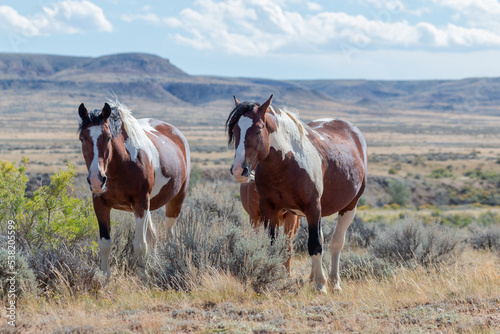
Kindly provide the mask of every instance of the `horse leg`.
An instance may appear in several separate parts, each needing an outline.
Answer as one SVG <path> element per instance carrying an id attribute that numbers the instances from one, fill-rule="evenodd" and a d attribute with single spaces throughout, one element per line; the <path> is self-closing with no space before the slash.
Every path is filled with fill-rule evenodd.
<path id="1" fill-rule="evenodd" d="M 151 219 L 151 215 L 149 209 L 149 198 L 144 202 L 139 203 L 134 206 L 134 212 L 136 224 L 135 229 L 135 234 L 133 243 L 135 259 L 137 264 L 139 268 L 139 276 L 143 275 L 144 269 L 145 261 L 148 249 L 147 248 L 147 234 L 148 226 L 152 224 Z"/>
<path id="2" fill-rule="evenodd" d="M 334 290 L 341 291 L 340 285 L 339 266 L 340 258 L 340 254 L 343 248 L 345 240 L 345 236 L 347 229 L 350 225 L 354 217 L 356 211 L 356 207 L 354 209 L 346 211 L 340 211 L 338 217 L 338 221 L 337 226 L 333 235 L 332 235 L 330 243 L 331 261 L 330 283 Z"/>
<path id="3" fill-rule="evenodd" d="M 112 244 L 110 236 L 110 214 L 111 208 L 107 207 L 101 197 L 94 197 L 93 200 L 94 210 L 98 221 L 100 238 L 99 241 L 99 247 L 101 258 L 101 270 L 107 277 L 109 279 L 111 275 L 109 260 Z"/>
<path id="4" fill-rule="evenodd" d="M 306 216 L 308 224 L 309 235 L 308 244 L 308 249 L 312 262 L 310 279 L 314 280 L 316 289 L 322 293 L 327 294 L 326 285 L 326 277 L 323 271 L 322 266 L 323 240 L 323 235 L 321 227 L 321 210 L 320 208 L 319 203 L 314 207 L 306 212 Z"/>
<path id="5" fill-rule="evenodd" d="M 172 233 L 173 228 L 181 212 L 182 206 L 187 194 L 188 186 L 188 182 L 185 182 L 179 193 L 173 198 L 165 205 L 166 213 L 167 236 L 170 237 Z"/>
<path id="6" fill-rule="evenodd" d="M 285 266 L 290 276 L 291 274 L 291 260 L 293 249 L 293 238 L 296 231 L 296 225 L 298 218 L 296 215 L 289 212 L 285 212 L 283 216 L 284 226 L 284 233 L 289 236 L 290 240 L 289 241 L 289 256 L 285 262 Z"/>
<path id="7" fill-rule="evenodd" d="M 262 217 L 264 227 L 269 229 L 269 234 L 271 238 L 271 243 L 275 243 L 274 242 L 276 235 L 276 229 L 279 225 L 280 215 L 280 210 L 276 209 L 274 205 L 266 201 L 261 200 L 259 205 Z"/>

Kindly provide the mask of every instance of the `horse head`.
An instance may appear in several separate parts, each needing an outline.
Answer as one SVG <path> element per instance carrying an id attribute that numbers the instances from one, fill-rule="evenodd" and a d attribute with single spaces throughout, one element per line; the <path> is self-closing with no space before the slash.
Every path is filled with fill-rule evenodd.
<path id="1" fill-rule="evenodd" d="M 235 106 L 230 114 L 226 124 L 229 137 L 229 143 L 235 142 L 235 157 L 230 171 L 237 182 L 242 183 L 248 182 L 251 172 L 257 165 L 261 161 L 269 155 L 270 149 L 269 132 L 266 120 L 266 114 L 270 106 L 273 95 L 269 99 L 261 105 L 255 102 L 239 102 L 234 96 L 235 102 Z"/>
<path id="2" fill-rule="evenodd" d="M 107 180 L 106 173 L 108 165 L 112 157 L 113 150 L 111 141 L 113 137 L 109 122 L 109 118 L 112 112 L 111 107 L 106 103 L 101 111 L 95 110 L 89 113 L 83 103 L 79 107 L 79 115 L 81 119 L 80 128 L 80 140 L 82 144 L 82 150 L 89 173 L 87 178 L 91 191 L 95 194 L 100 194 L 106 192 L 106 182 Z"/>

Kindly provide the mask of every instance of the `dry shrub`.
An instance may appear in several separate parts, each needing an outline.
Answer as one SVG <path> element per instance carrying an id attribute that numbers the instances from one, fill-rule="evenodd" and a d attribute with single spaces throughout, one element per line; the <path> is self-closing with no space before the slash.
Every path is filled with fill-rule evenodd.
<path id="1" fill-rule="evenodd" d="M 134 255 L 134 250 L 133 243 L 135 235 L 135 226 L 133 226 L 134 217 L 131 213 L 127 213 L 120 211 L 114 212 L 112 220 L 113 224 L 112 229 L 112 247 L 110 255 L 110 265 L 113 271 L 117 271 L 125 275 L 136 275 L 137 265 L 136 258 Z M 154 226 L 158 226 L 157 222 L 153 219 Z M 98 259 L 98 264 L 101 262 Z"/>
<path id="2" fill-rule="evenodd" d="M 8 253 L 8 250 L 4 249 L 0 249 L 0 300 L 5 300 L 9 299 L 9 295 L 15 295 L 16 299 L 27 293 L 36 293 L 36 280 L 33 272 L 29 267 L 24 257 L 17 254 L 13 255 Z M 8 290 L 11 286 L 15 287 L 14 291 Z M 13 267 L 10 267 L 11 263 Z"/>
<path id="3" fill-rule="evenodd" d="M 297 253 L 302 253 L 306 254 L 308 251 L 308 234 L 309 236 L 307 222 L 305 218 L 301 218 L 299 228 L 296 233 L 294 237 L 293 244 L 294 252 Z"/>
<path id="4" fill-rule="evenodd" d="M 409 266 L 416 264 L 426 266 L 437 265 L 445 263 L 449 264 L 454 262 L 459 254 L 463 251 L 463 238 L 460 232 L 456 229 L 440 225 L 428 225 L 423 223 L 420 219 L 410 216 L 406 216 L 402 221 L 389 228 L 376 239 L 372 247 L 372 251 L 376 257 Z"/>
<path id="5" fill-rule="evenodd" d="M 365 223 L 361 217 L 355 216 L 352 223 L 347 230 L 345 247 L 350 248 L 355 247 L 366 248 L 370 246 L 378 235 L 380 229 L 376 224 L 370 223 Z M 304 217 L 294 238 L 294 249 L 295 253 L 308 253 L 308 228 L 306 219 Z M 323 218 L 322 221 L 322 228 L 324 235 L 325 244 L 324 249 L 327 250 L 331 237 L 335 231 L 337 222 L 337 218 L 334 219 L 334 222 Z"/>
<path id="6" fill-rule="evenodd" d="M 394 274 L 395 267 L 390 263 L 381 259 L 379 259 L 370 254 L 366 254 L 362 255 L 350 252 L 345 255 L 342 252 L 340 263 L 340 275 L 343 279 L 360 280 L 369 278 L 378 279 L 386 279 Z"/>
<path id="7" fill-rule="evenodd" d="M 153 256 L 148 269 L 154 283 L 161 287 L 189 290 L 195 285 L 200 284 L 201 277 L 213 271 L 232 274 L 243 282 L 249 284 L 257 291 L 280 288 L 287 277 L 283 264 L 288 255 L 288 237 L 281 232 L 272 245 L 265 229 L 256 230 L 252 229 L 247 221 L 242 221 L 239 206 L 234 198 L 219 184 L 207 184 L 194 189 L 191 195 L 184 204 L 181 216 L 174 227 L 174 231 L 166 242 L 160 241 L 156 256 Z"/>
<path id="8" fill-rule="evenodd" d="M 45 292 L 66 292 L 72 295 L 78 293 L 97 292 L 105 285 L 105 278 L 97 266 L 97 257 L 93 255 L 90 249 L 84 245 L 76 244 L 69 246 L 65 244 L 61 244 L 58 248 L 50 249 L 39 249 L 37 253 L 32 255 L 28 260 L 30 266 L 33 270 L 39 285 Z"/>
<path id="9" fill-rule="evenodd" d="M 346 241 L 348 245 L 357 246 L 357 247 L 366 248 L 370 246 L 376 238 L 379 232 L 379 228 L 375 224 L 371 223 L 365 223 L 361 217 L 355 216 L 355 217 L 351 225 L 347 230 L 346 235 Z"/>
<path id="10" fill-rule="evenodd" d="M 473 224 L 469 226 L 469 230 L 468 243 L 475 249 L 487 250 L 491 250 L 497 252 L 500 256 L 500 225 L 495 225 L 485 226 L 483 225 Z"/>

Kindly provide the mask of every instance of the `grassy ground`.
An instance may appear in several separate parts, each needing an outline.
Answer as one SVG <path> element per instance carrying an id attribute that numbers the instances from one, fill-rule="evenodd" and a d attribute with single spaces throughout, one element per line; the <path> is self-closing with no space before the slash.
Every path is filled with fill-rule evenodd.
<path id="1" fill-rule="evenodd" d="M 132 277 L 127 277 L 115 272 L 112 279 L 97 296 L 67 294 L 62 287 L 61 292 L 50 297 L 27 298 L 19 305 L 18 325 L 14 330 L 3 326 L 2 331 L 9 333 L 158 333 L 194 332 L 263 333 L 321 333 L 344 332 L 378 333 L 383 332 L 411 333 L 426 332 L 457 333 L 498 333 L 500 329 L 500 265 L 498 256 L 489 252 L 467 250 L 456 265 L 444 267 L 439 270 L 421 268 L 411 269 L 399 268 L 392 277 L 382 280 L 372 279 L 342 281 L 343 293 L 325 296 L 317 294 L 306 280 L 310 266 L 307 256 L 297 256 L 293 258 L 292 285 L 286 291 L 258 294 L 228 274 L 214 273 L 203 278 L 203 283 L 188 293 L 175 291 L 165 291 L 147 287 Z"/>

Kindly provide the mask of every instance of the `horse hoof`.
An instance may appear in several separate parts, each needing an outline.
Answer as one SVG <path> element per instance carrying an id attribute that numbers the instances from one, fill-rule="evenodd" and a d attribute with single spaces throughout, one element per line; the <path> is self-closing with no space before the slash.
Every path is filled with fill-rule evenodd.
<path id="1" fill-rule="evenodd" d="M 321 286 L 318 286 L 317 289 L 319 293 L 323 295 L 327 295 L 328 293 L 327 294 L 327 289 L 325 285 Z"/>

